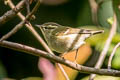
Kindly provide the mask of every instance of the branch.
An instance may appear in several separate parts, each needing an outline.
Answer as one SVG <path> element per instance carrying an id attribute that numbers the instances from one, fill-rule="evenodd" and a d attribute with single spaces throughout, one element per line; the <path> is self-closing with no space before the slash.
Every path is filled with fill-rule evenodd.
<path id="1" fill-rule="evenodd" d="M 112 59 L 114 55 L 117 48 L 120 47 L 120 41 L 114 48 L 109 58 L 108 63 L 108 69 L 111 69 L 111 65 Z"/>
<path id="2" fill-rule="evenodd" d="M 25 24 L 27 20 L 31 18 L 31 17 L 37 10 L 40 4 L 40 0 L 38 0 L 37 4 L 35 6 L 31 12 L 29 12 L 31 13 L 27 15 L 25 19 L 26 20 L 21 21 L 18 25 L 14 26 L 16 27 L 14 28 L 8 33 L 1 38 L 0 41 L 2 41 L 8 38 L 14 34 L 21 28 L 22 28 L 24 24 Z"/>
<path id="3" fill-rule="evenodd" d="M 99 6 L 96 2 L 96 0 L 89 0 L 90 5 L 92 14 L 92 19 L 94 24 L 98 25 L 97 13 L 98 11 Z"/>
<path id="4" fill-rule="evenodd" d="M 37 56 L 41 56 L 48 59 L 53 61 L 56 62 L 60 63 L 72 68 L 81 72 L 88 73 L 93 73 L 103 75 L 115 76 L 119 76 L 120 78 L 120 71 L 116 70 L 101 69 L 99 69 L 88 67 L 83 66 L 72 62 L 64 59 L 55 55 L 51 54 L 41 50 L 35 48 L 29 47 L 31 46 L 24 45 L 17 43 L 15 43 L 7 41 L 2 41 L 1 43 L 0 41 L 0 46 L 8 48 L 19 51 L 23 52 Z"/>
<path id="5" fill-rule="evenodd" d="M 109 34 L 108 39 L 107 39 L 104 47 L 102 52 L 101 52 L 98 60 L 95 66 L 95 68 L 99 69 L 102 65 L 107 54 L 107 52 L 108 50 L 113 37 L 115 35 L 117 26 L 117 21 L 116 14 L 114 14 L 114 20 Z M 93 80 L 96 75 L 95 74 L 91 74 L 90 79 L 88 80 Z"/>
<path id="6" fill-rule="evenodd" d="M 0 25 L 4 24 L 11 19 L 16 16 L 17 13 L 22 10 L 25 3 L 25 1 L 23 0 L 19 2 L 16 7 L 12 8 L 12 10 L 7 11 L 4 15 L 0 17 Z"/>

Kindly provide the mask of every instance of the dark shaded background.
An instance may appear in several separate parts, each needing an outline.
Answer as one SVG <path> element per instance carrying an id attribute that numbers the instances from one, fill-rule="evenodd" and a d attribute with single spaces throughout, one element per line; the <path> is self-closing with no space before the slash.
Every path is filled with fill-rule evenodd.
<path id="1" fill-rule="evenodd" d="M 91 12 L 88 0 L 68 0 L 64 3 L 62 3 L 58 5 L 53 5 L 41 4 L 37 12 L 36 14 L 35 12 L 36 19 L 30 22 L 34 25 L 37 24 L 42 24 L 46 22 L 55 22 L 60 24 L 63 25 L 74 27 L 82 26 L 87 25 L 94 25 L 91 18 Z M 11 78 L 16 78 L 18 79 L 27 77 L 32 76 L 42 76 L 37 67 L 38 59 L 38 57 L 15 51 L 6 48 L 0 47 L 0 65 L 2 70 L 0 74 L 2 75 L 0 77 L 4 77 L 7 76 Z M 16 34 L 12 35 L 8 40 L 11 41 L 27 45 L 38 48 L 44 50 L 44 49 L 41 45 L 34 37 L 29 30 L 25 27 L 21 28 Z M 110 26 L 107 22 L 106 19 L 112 16 L 113 14 L 113 12 L 111 4 L 111 0 L 107 0 L 100 6 L 100 10 L 98 12 L 98 16 L 99 24 L 104 28 L 110 28 Z M 0 27 L 0 37 L 1 37 L 12 29 L 17 24 L 21 21 L 20 20 L 18 17 L 16 17 L 9 21 L 5 24 Z M 10 8 L 4 4 L 3 0 L 0 0 L 0 16 L 2 16 L 6 11 L 10 10 Z M 21 0 L 16 0 L 12 1 L 16 4 Z M 35 3 L 35 2 L 31 5 L 31 9 L 34 7 Z M 41 33 L 39 29 L 35 27 L 36 30 L 41 34 Z M 22 11 L 25 16 L 26 14 L 26 10 Z M 3 70 L 3 74 L 2 72 Z"/>

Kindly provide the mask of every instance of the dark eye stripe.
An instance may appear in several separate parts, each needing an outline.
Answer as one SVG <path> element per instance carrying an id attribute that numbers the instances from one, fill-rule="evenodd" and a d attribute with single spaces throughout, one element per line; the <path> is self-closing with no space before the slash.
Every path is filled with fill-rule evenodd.
<path id="1" fill-rule="evenodd" d="M 43 27 L 46 29 L 56 29 L 53 27 Z"/>

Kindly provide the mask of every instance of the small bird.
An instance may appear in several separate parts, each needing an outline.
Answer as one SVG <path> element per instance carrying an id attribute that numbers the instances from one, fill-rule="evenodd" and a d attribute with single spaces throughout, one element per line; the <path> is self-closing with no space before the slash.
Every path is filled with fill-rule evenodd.
<path id="1" fill-rule="evenodd" d="M 65 53 L 69 52 L 73 50 L 77 50 L 78 48 L 84 44 L 85 44 L 85 40 L 91 36 L 97 34 L 102 33 L 105 31 L 103 30 L 93 30 L 89 29 L 77 28 L 73 28 L 65 26 L 63 26 L 53 22 L 47 22 L 49 23 L 45 23 L 41 25 L 35 25 L 40 28 L 43 34 L 46 41 L 47 41 L 48 45 L 52 50 L 57 52 L 60 53 Z"/>

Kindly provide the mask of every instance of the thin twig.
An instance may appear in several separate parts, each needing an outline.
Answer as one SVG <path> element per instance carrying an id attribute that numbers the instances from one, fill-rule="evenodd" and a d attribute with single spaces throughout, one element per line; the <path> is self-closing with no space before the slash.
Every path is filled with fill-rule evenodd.
<path id="1" fill-rule="evenodd" d="M 27 14 L 31 13 L 30 12 L 30 4 L 29 0 L 26 0 L 25 4 L 26 3 Z"/>
<path id="2" fill-rule="evenodd" d="M 62 72 L 66 80 L 69 80 L 69 78 L 67 74 L 61 64 L 57 63 L 58 66 Z"/>
<path id="3" fill-rule="evenodd" d="M 8 38 L 12 35 L 16 33 L 19 29 L 23 27 L 23 26 L 26 22 L 27 20 L 31 18 L 31 17 L 37 10 L 40 4 L 40 0 L 38 0 L 37 4 L 35 6 L 31 12 L 29 12 L 31 13 L 27 15 L 25 19 L 26 20 L 21 21 L 18 25 L 14 26 L 16 27 L 14 28 L 0 39 L 0 41 L 2 41 Z"/>
<path id="4" fill-rule="evenodd" d="M 92 14 L 92 19 L 94 24 L 98 25 L 97 13 L 98 11 L 99 6 L 96 2 L 95 0 L 89 0 L 90 5 Z"/>
<path id="5" fill-rule="evenodd" d="M 111 69 L 111 65 L 112 59 L 114 55 L 117 48 L 120 47 L 120 41 L 114 48 L 109 58 L 108 63 L 108 69 Z"/>
<path id="6" fill-rule="evenodd" d="M 105 69 L 98 69 L 84 66 L 77 64 L 68 60 L 64 59 L 60 57 L 46 52 L 32 47 L 25 45 L 17 43 L 15 43 L 7 41 L 3 40 L 5 41 L 0 42 L 0 46 L 8 48 L 19 51 L 27 53 L 32 55 L 39 56 L 46 58 L 55 62 L 57 62 L 65 65 L 81 72 L 86 73 L 93 73 L 101 75 L 117 76 L 119 76 L 120 78 L 120 71 L 116 70 L 112 70 L 111 68 L 111 70 Z"/>
<path id="7" fill-rule="evenodd" d="M 99 69 L 102 65 L 107 54 L 107 52 L 108 50 L 113 37 L 115 35 L 117 27 L 117 23 L 116 14 L 114 12 L 114 20 L 109 34 L 108 39 L 107 39 L 104 47 L 102 52 L 101 53 L 97 62 L 95 66 L 95 68 Z M 91 74 L 89 80 L 93 80 L 96 75 L 95 74 Z"/>
<path id="8" fill-rule="evenodd" d="M 7 11 L 4 15 L 0 17 L 0 25 L 4 24 L 11 19 L 16 16 L 17 13 L 22 10 L 24 3 L 25 3 L 24 0 L 20 1 L 16 6 L 17 7 L 12 8 L 12 10 Z"/>

